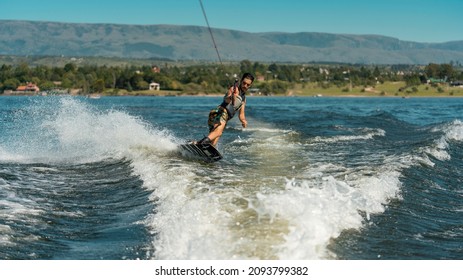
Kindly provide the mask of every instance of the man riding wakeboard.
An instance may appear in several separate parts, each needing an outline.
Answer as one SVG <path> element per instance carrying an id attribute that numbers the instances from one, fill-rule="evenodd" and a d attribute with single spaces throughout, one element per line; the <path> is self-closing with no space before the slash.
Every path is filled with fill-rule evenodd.
<path id="1" fill-rule="evenodd" d="M 236 81 L 234 85 L 229 89 L 225 95 L 222 103 L 217 108 L 210 111 L 208 121 L 209 131 L 209 135 L 197 142 L 199 144 L 216 146 L 228 122 L 237 112 L 239 113 L 238 117 L 242 124 L 243 128 L 247 128 L 247 122 L 245 116 L 246 94 L 247 91 L 251 86 L 254 80 L 254 76 L 249 73 L 244 73 L 239 83 Z"/>

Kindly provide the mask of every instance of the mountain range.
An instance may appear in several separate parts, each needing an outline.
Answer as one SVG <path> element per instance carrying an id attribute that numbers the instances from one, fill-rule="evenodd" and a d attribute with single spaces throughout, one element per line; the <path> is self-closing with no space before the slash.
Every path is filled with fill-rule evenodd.
<path id="1" fill-rule="evenodd" d="M 463 62 L 463 41 L 455 41 L 440 43 L 425 43 L 406 41 L 379 35 L 360 35 L 307 32 L 293 33 L 273 32 L 255 33 L 233 30 L 211 28 L 216 44 L 214 45 L 207 27 L 193 26 L 159 25 L 92 24 L 33 21 L 0 20 L 0 55 L 31 56 L 92 56 L 134 58 L 154 58 L 176 60 L 218 61 L 215 45 L 223 61 L 238 61 L 245 60 L 265 62 L 295 62 L 299 63 L 322 62 L 364 64 L 417 64 Z"/>

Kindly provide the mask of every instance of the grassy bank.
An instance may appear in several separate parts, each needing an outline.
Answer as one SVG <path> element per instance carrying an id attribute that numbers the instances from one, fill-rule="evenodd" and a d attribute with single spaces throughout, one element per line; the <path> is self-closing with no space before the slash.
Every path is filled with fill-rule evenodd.
<path id="1" fill-rule="evenodd" d="M 334 86 L 328 87 L 321 87 L 316 83 L 297 84 L 293 87 L 289 89 L 283 94 L 273 94 L 276 96 L 322 96 L 345 97 L 463 97 L 463 87 L 452 87 L 445 85 L 434 86 L 428 85 L 421 85 L 414 87 L 405 87 L 405 82 L 386 82 L 372 87 L 338 87 Z M 220 92 L 214 93 L 194 92 L 190 90 L 186 91 L 178 90 L 156 90 L 128 91 L 123 89 L 115 90 L 109 89 L 100 94 L 103 96 L 179 96 L 183 95 L 200 96 L 224 95 Z M 255 87 L 260 86 L 256 82 Z"/>
<path id="2" fill-rule="evenodd" d="M 463 88 L 459 87 L 452 87 L 444 85 L 435 86 L 427 85 L 422 85 L 414 87 L 405 87 L 405 82 L 384 82 L 386 83 L 376 85 L 375 87 L 339 87 L 333 86 L 325 88 L 319 86 L 315 83 L 297 84 L 292 88 L 288 89 L 287 94 L 275 94 L 278 96 L 282 96 L 286 95 L 293 96 L 328 96 L 351 97 L 463 97 Z M 197 93 L 178 91 L 161 90 L 159 91 L 143 91 L 129 92 L 121 90 L 116 95 L 160 96 L 181 95 L 196 95 L 200 96 L 205 95 L 221 95 L 224 93 L 206 94 L 201 92 Z M 255 87 L 259 87 L 257 83 Z"/>
<path id="3" fill-rule="evenodd" d="M 405 87 L 405 82 L 386 82 L 383 84 L 379 84 L 374 87 L 342 87 L 342 88 L 334 86 L 327 88 L 322 88 L 313 83 L 309 83 L 304 85 L 298 85 L 294 88 L 288 91 L 288 95 L 303 96 L 347 96 L 384 97 L 450 97 L 452 96 L 457 97 L 463 97 L 463 88 L 459 87 L 452 87 L 444 85 L 433 86 L 429 85 L 421 85 L 414 87 Z"/>

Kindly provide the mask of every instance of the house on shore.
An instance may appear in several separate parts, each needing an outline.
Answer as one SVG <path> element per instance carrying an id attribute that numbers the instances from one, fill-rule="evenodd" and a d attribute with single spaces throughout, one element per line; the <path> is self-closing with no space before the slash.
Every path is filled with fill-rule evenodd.
<path id="1" fill-rule="evenodd" d="M 160 73 L 160 67 L 156 66 L 158 65 L 153 65 L 151 71 L 154 73 Z"/>
<path id="2" fill-rule="evenodd" d="M 159 91 L 160 89 L 160 84 L 158 83 L 153 82 L 149 84 L 149 90 L 155 90 Z"/>
<path id="3" fill-rule="evenodd" d="M 22 85 L 17 87 L 16 91 L 19 92 L 34 92 L 36 93 L 40 91 L 39 87 L 35 84 L 33 83 L 29 83 L 26 85 Z"/>

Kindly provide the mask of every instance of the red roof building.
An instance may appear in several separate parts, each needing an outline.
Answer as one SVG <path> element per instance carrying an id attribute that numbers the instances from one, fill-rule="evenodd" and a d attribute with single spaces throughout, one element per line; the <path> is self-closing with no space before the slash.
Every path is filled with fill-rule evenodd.
<path id="1" fill-rule="evenodd" d="M 22 91 L 35 92 L 39 92 L 40 90 L 38 86 L 36 84 L 32 83 L 28 83 L 27 85 L 19 86 L 17 87 L 16 91 Z"/>

